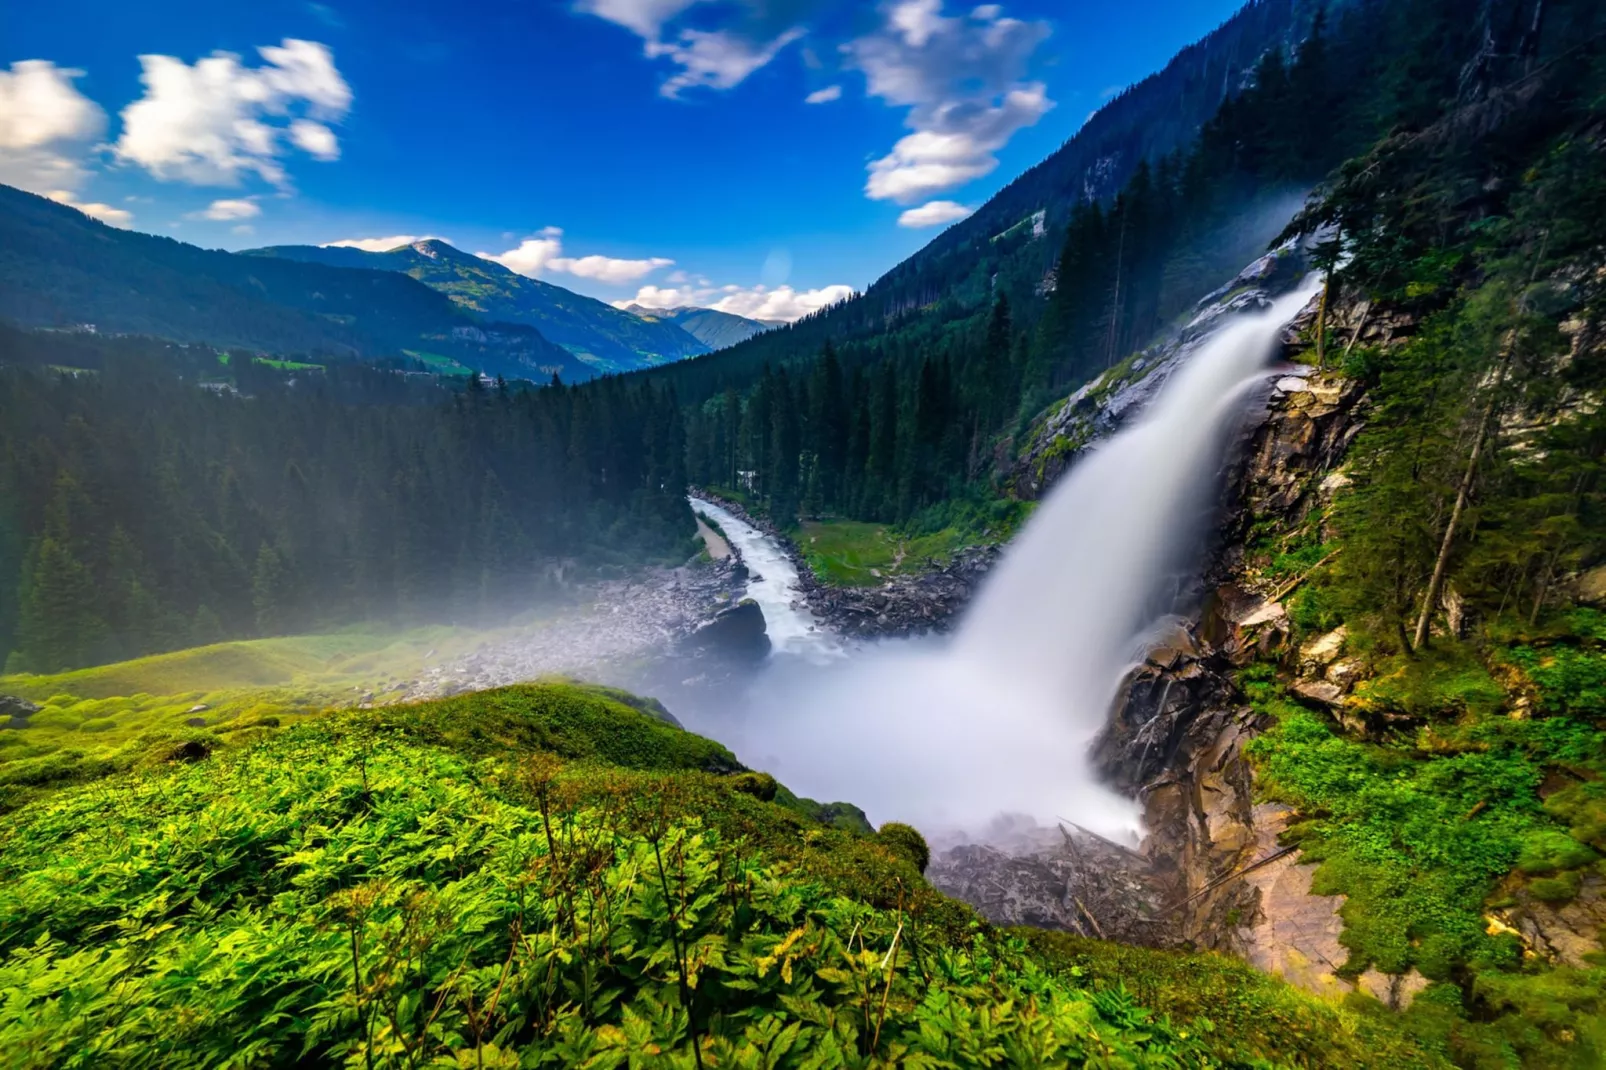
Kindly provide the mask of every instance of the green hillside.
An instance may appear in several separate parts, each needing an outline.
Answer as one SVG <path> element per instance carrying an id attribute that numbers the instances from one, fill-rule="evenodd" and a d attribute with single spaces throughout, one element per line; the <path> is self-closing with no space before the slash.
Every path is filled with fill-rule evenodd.
<path id="1" fill-rule="evenodd" d="M 448 296 L 459 307 L 485 319 L 531 325 L 595 371 L 616 372 L 654 366 L 707 352 L 710 347 L 672 321 L 644 320 L 598 300 L 514 272 L 493 261 L 468 254 L 433 238 L 379 253 L 345 247 L 283 246 L 251 250 L 244 255 L 403 273 Z"/>
<path id="2" fill-rule="evenodd" d="M 824 824 L 768 776 L 743 771 L 721 746 L 673 727 L 615 692 L 550 682 L 414 706 L 324 714 L 281 729 L 273 718 L 231 729 L 188 728 L 123 744 L 102 778 L 63 787 L 9 814 L 0 841 L 0 1047 L 13 1067 L 409 1066 L 504 1067 L 1180 1066 L 1429 1067 L 1440 1065 L 1397 1033 L 1381 1010 L 1339 1009 L 1216 956 L 1158 953 L 995 930 L 923 881 L 918 833 L 893 825 L 877 834 Z M 14 745 L 0 752 L 0 778 L 49 777 L 37 763 L 9 760 Z"/>
<path id="3" fill-rule="evenodd" d="M 101 332 L 148 335 L 177 341 L 346 360 L 402 360 L 409 351 L 435 354 L 494 375 L 545 381 L 555 372 L 570 378 L 588 378 L 592 369 L 527 325 L 495 322 L 468 314 L 434 290 L 397 274 L 246 257 L 107 226 L 71 208 L 7 186 L 0 186 L 0 317 L 24 326 L 57 328 L 90 325 Z"/>

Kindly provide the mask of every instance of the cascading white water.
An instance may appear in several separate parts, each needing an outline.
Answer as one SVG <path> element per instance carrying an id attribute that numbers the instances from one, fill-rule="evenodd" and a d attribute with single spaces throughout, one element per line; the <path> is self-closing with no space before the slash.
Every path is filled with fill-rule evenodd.
<path id="1" fill-rule="evenodd" d="M 964 828 L 977 833 L 1000 814 L 1023 814 L 1047 823 L 1061 816 L 1108 835 L 1132 837 L 1140 830 L 1136 806 L 1098 785 L 1087 764 L 1087 746 L 1103 726 L 1120 682 L 1140 655 L 1144 632 L 1172 608 L 1177 579 L 1198 548 L 1206 505 L 1214 495 L 1224 445 L 1254 384 L 1263 379 L 1281 328 L 1316 291 L 1311 282 L 1262 311 L 1229 319 L 1175 372 L 1140 419 L 1082 458 L 1053 490 L 1008 551 L 951 640 L 885 642 L 826 671 L 791 672 L 781 663 L 759 682 L 754 717 L 726 739 L 750 761 L 774 772 L 795 791 L 822 799 L 852 799 L 876 821 L 906 820 L 930 831 Z"/>

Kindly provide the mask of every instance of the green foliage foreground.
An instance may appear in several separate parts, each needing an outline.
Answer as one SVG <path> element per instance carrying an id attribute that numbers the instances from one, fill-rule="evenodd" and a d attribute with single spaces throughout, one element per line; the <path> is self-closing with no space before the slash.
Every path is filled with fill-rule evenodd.
<path id="1" fill-rule="evenodd" d="M 686 1067 L 1431 1065 L 1375 1015 L 1334 1008 L 1222 959 L 1076 945 L 1073 952 L 992 930 L 926 885 L 904 851 L 764 799 L 722 750 L 595 689 L 553 682 L 421 705 L 317 717 L 243 745 L 199 738 L 164 761 L 42 797 L 12 814 L 0 840 L 0 1053 L 15 1066 L 682 1066 Z M 1118 981 L 1135 970 L 1156 1003 L 1145 1009 Z M 1211 1024 L 1218 1005 L 1233 1026 Z M 1094 968 L 1115 953 L 1121 969 Z"/>

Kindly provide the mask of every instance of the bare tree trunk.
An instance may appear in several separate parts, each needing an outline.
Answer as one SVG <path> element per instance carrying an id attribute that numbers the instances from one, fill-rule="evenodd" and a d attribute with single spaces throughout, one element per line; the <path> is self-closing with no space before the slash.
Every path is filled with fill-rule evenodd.
<path id="1" fill-rule="evenodd" d="M 1316 334 L 1317 366 L 1318 370 L 1325 370 L 1326 326 L 1327 314 L 1331 284 L 1331 270 L 1325 274 L 1316 324 Z"/>
<path id="2" fill-rule="evenodd" d="M 1434 609 L 1442 590 L 1449 559 L 1461 519 L 1475 480 L 1479 463 L 1493 420 L 1499 398 L 1499 390 L 1504 378 L 1504 363 L 1491 389 L 1492 395 L 1480 421 L 1468 461 L 1449 520 L 1446 526 L 1430 581 L 1415 628 L 1412 650 L 1419 650 L 1426 642 Z"/>
<path id="3" fill-rule="evenodd" d="M 1112 300 L 1111 320 L 1107 346 L 1107 368 L 1113 367 L 1120 316 L 1121 285 L 1124 262 L 1124 248 L 1127 225 L 1127 211 L 1122 211 L 1122 225 L 1119 237 L 1115 282 Z"/>

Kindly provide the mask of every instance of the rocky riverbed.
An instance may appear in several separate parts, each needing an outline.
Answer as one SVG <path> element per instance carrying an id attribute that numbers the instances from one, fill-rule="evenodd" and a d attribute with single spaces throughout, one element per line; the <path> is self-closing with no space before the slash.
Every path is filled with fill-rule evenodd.
<path id="1" fill-rule="evenodd" d="M 546 676 L 563 675 L 614 681 L 638 679 L 670 660 L 686 675 L 721 670 L 728 661 L 751 661 L 767 653 L 762 614 L 739 601 L 747 579 L 746 569 L 733 559 L 651 571 L 582 588 L 572 605 L 523 630 L 488 641 L 469 654 L 428 665 L 401 689 L 405 700 L 432 698 L 497 687 Z"/>
<path id="2" fill-rule="evenodd" d="M 829 631 L 846 638 L 866 639 L 920 635 L 948 630 L 1002 552 L 998 545 L 965 548 L 947 563 L 915 574 L 892 577 L 873 587 L 844 587 L 825 583 L 815 576 L 796 544 L 767 518 L 750 513 L 739 504 L 700 489 L 695 494 L 713 502 L 771 538 L 784 549 L 797 568 L 802 603 Z"/>

